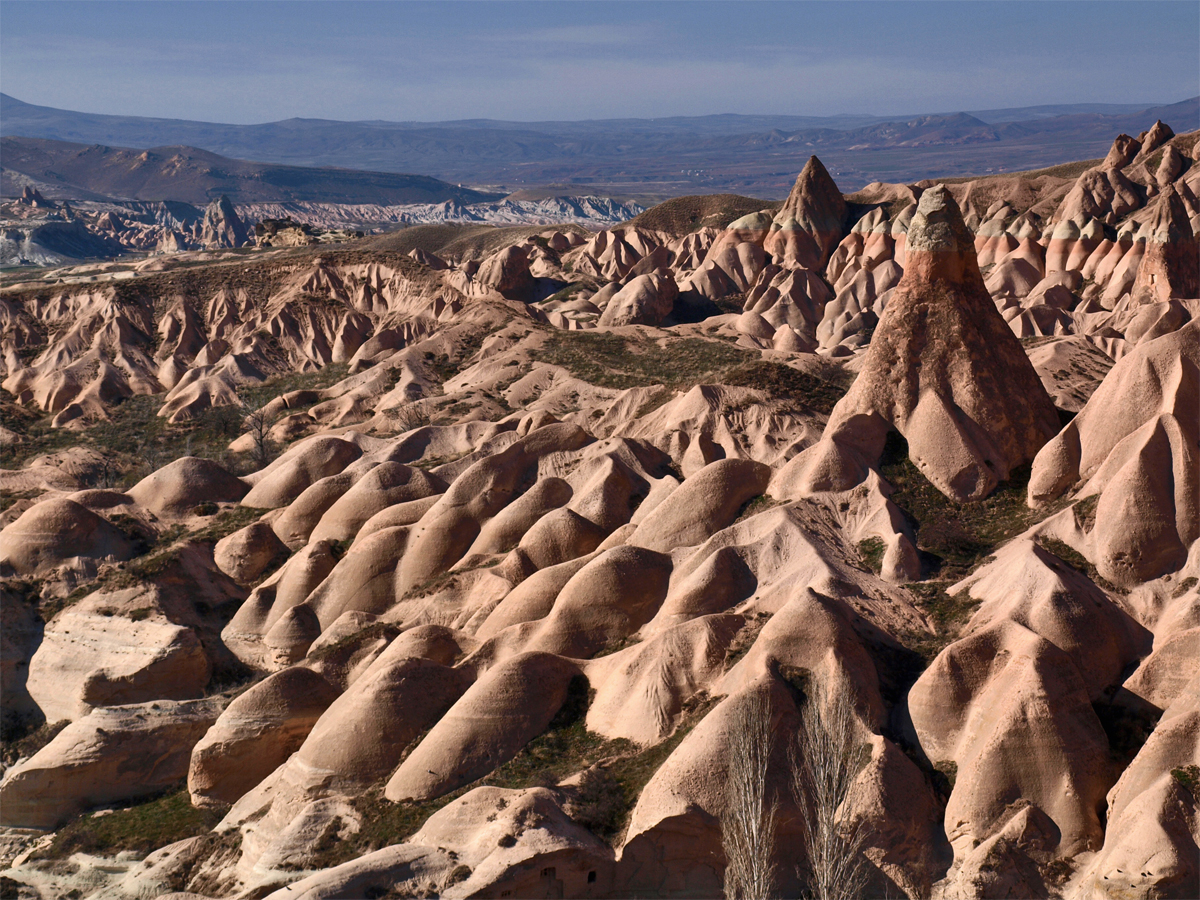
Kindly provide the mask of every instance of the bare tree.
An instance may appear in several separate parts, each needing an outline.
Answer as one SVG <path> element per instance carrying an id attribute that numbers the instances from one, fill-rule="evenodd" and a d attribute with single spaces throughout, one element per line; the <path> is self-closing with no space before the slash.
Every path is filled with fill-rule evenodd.
<path id="1" fill-rule="evenodd" d="M 138 443 L 137 454 L 147 472 L 152 473 L 156 472 L 162 464 L 162 455 L 158 447 L 153 441 L 144 440 Z"/>
<path id="2" fill-rule="evenodd" d="M 764 900 L 773 896 L 776 880 L 776 867 L 773 862 L 778 801 L 767 797 L 767 776 L 773 742 L 769 694 L 757 691 L 742 702 L 733 718 L 729 752 L 728 786 L 729 800 L 726 813 L 721 820 L 723 845 L 727 861 L 724 878 L 725 900 Z"/>
<path id="3" fill-rule="evenodd" d="M 868 883 L 871 868 L 863 853 L 867 834 L 861 821 L 848 819 L 847 813 L 854 799 L 856 779 L 867 759 L 869 750 L 858 738 L 859 726 L 847 691 L 834 693 L 814 678 L 802 714 L 802 727 L 790 751 L 794 796 L 802 812 L 803 840 L 811 871 L 809 888 L 815 900 L 855 900 L 862 897 Z"/>
<path id="4" fill-rule="evenodd" d="M 106 455 L 102 455 L 98 463 L 90 471 L 86 482 L 97 489 L 114 489 L 120 485 L 123 472 L 116 462 Z"/>
<path id="5" fill-rule="evenodd" d="M 386 411 L 386 416 L 396 421 L 396 433 L 402 434 L 430 423 L 430 418 L 426 410 L 414 403 L 407 403 L 402 406 L 392 408 Z"/>
<path id="6" fill-rule="evenodd" d="M 267 411 L 266 406 L 244 407 L 245 413 L 243 420 L 245 432 L 252 436 L 251 458 L 260 470 L 272 461 L 274 447 L 270 435 L 270 430 L 275 421 L 275 416 Z"/>

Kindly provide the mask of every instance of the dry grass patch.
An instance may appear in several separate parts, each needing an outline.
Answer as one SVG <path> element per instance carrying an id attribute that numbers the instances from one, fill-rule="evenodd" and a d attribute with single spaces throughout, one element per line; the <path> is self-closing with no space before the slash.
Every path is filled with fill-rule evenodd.
<path id="1" fill-rule="evenodd" d="M 752 388 L 779 400 L 789 400 L 820 413 L 828 414 L 849 386 L 839 380 L 819 378 L 779 363 L 761 361 L 757 354 L 732 346 L 725 341 L 689 338 L 656 341 L 601 332 L 553 332 L 533 355 L 540 362 L 562 367 L 578 378 L 598 387 L 622 390 L 638 387 L 662 386 L 666 389 L 648 399 L 643 411 L 651 411 L 671 398 L 670 390 L 682 389 L 703 383 Z"/>
<path id="2" fill-rule="evenodd" d="M 909 459 L 907 442 L 897 431 L 888 435 L 880 465 L 880 473 L 896 490 L 889 498 L 906 513 L 917 538 L 917 546 L 922 555 L 922 572 L 941 581 L 954 582 L 964 577 L 985 561 L 997 547 L 1058 510 L 1062 505 L 1036 510 L 1029 509 L 1025 500 L 1030 471 L 1029 464 L 1018 468 L 988 497 L 980 501 L 956 503 L 932 485 Z"/>
<path id="3" fill-rule="evenodd" d="M 562 792 L 565 811 L 582 825 L 613 846 L 620 844 L 639 794 L 664 761 L 716 702 L 702 693 L 685 704 L 683 720 L 668 739 L 647 749 L 624 739 L 611 740 L 587 730 L 585 720 L 590 697 L 586 679 L 580 677 L 571 684 L 566 702 L 544 733 L 535 738 L 511 760 L 477 781 L 432 800 L 389 802 L 378 785 L 352 801 L 363 822 L 358 834 L 337 836 L 338 824 L 331 825 L 329 838 L 317 859 L 306 862 L 306 866 L 333 866 L 376 849 L 404 841 L 421 828 L 431 815 L 479 786 L 493 786 L 511 789 L 546 787 Z M 579 786 L 558 788 L 560 781 L 583 771 Z M 407 748 L 409 753 L 425 737 L 423 733 Z"/>
<path id="4" fill-rule="evenodd" d="M 672 386 L 689 386 L 706 381 L 717 382 L 725 371 L 746 361 L 748 354 L 723 343 L 696 338 L 669 340 L 662 344 L 646 339 L 627 338 L 609 333 L 575 332 L 553 332 L 534 354 L 538 361 L 566 368 L 573 376 L 596 386 L 620 390 L 657 385 Z"/>
<path id="5" fill-rule="evenodd" d="M 765 210 L 777 211 L 782 205 L 782 201 L 769 201 L 733 194 L 712 194 L 677 197 L 654 206 L 633 219 L 629 224 L 651 230 L 664 232 L 678 237 L 696 231 L 705 226 L 724 228 L 734 221 L 748 214 Z"/>
<path id="6" fill-rule="evenodd" d="M 77 852 L 111 856 L 123 851 L 131 851 L 144 855 L 176 841 L 209 833 L 222 817 L 218 812 L 193 807 L 186 787 L 181 787 L 167 793 L 143 800 L 128 808 L 110 812 L 92 813 L 79 816 L 57 831 L 50 846 L 34 854 L 37 859 L 64 859 Z"/>

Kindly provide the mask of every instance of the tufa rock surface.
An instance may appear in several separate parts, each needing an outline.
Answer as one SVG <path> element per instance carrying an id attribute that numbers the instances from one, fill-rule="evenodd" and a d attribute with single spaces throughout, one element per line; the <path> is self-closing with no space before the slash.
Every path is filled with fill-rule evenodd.
<path id="1" fill-rule="evenodd" d="M 906 269 L 878 325 L 860 374 L 851 389 L 836 405 L 820 442 L 781 470 L 772 489 L 777 496 L 846 490 L 861 482 L 880 459 L 888 430 L 898 430 L 908 441 L 910 458 L 932 484 L 955 501 L 979 500 L 988 495 L 1016 467 L 1029 461 L 1058 430 L 1057 412 L 1017 339 L 996 310 L 979 273 L 972 237 L 950 192 L 940 186 L 925 190 L 909 230 Z"/>

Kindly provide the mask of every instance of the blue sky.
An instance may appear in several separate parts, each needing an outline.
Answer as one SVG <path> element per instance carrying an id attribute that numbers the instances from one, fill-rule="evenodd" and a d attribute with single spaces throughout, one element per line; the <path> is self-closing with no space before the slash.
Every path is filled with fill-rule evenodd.
<path id="1" fill-rule="evenodd" d="M 890 115 L 1060 103 L 1167 103 L 1200 94 L 1200 2 L 1068 2 L 554 3 L 30 2 L 3 0 L 0 4 L 0 89 L 27 102 L 93 112 L 249 123 L 299 116 L 340 119 L 439 120 L 478 117 L 524 120 L 670 116 L 721 113 L 828 115 L 847 113 Z"/>

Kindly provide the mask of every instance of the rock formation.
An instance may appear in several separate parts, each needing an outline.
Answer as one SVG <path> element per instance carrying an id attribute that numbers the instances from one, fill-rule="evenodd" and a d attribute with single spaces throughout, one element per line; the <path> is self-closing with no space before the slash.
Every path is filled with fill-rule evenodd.
<path id="1" fill-rule="evenodd" d="M 15 827 L 53 829 L 84 809 L 116 801 L 128 801 L 175 785 L 186 772 L 191 748 L 213 724 L 220 711 L 220 701 L 198 700 L 179 702 L 160 700 L 150 703 L 98 709 L 68 726 L 33 756 L 6 773 L 0 788 L 3 824 Z"/>
<path id="2" fill-rule="evenodd" d="M 1071 490 L 1077 497 L 1095 497 L 1096 516 L 1088 553 L 1103 576 L 1119 584 L 1134 584 L 1180 568 L 1200 533 L 1200 412 L 1200 323 L 1193 321 L 1184 328 L 1143 344 L 1117 363 L 1078 416 L 1037 454 L 1029 485 L 1029 502 L 1041 505 Z"/>
<path id="3" fill-rule="evenodd" d="M 532 281 L 527 254 L 519 247 L 513 246 L 498 252 L 481 264 L 475 277 L 479 283 L 495 290 L 504 296 L 513 299 L 524 299 L 532 286 Z"/>
<path id="4" fill-rule="evenodd" d="M 1190 266 L 1199 218 L 1195 136 L 1155 126 L 1079 176 L 1021 175 L 869 187 L 845 199 L 814 156 L 781 209 L 745 198 L 684 198 L 611 228 L 422 229 L 228 253 L 196 250 L 200 212 L 149 203 L 145 222 L 114 207 L 102 226 L 113 241 L 143 241 L 155 227 L 179 234 L 180 252 L 50 271 L 0 292 L 0 491 L 1 822 L 4 893 L 124 900 L 179 892 L 204 897 L 720 895 L 729 860 L 721 834 L 745 802 L 736 769 L 753 756 L 775 817 L 776 894 L 813 891 L 805 833 L 818 801 L 791 788 L 810 754 L 792 743 L 834 734 L 849 788 L 824 810 L 861 834 L 865 896 L 1190 896 L 1196 894 L 1196 649 L 1200 640 L 1200 336 Z M 923 478 L 883 450 L 895 430 Z M 213 236 L 234 226 L 219 201 L 207 219 Z M 15 203 L 13 217 L 64 213 Z"/>
<path id="5" fill-rule="evenodd" d="M 894 428 L 907 438 L 911 459 L 931 483 L 955 501 L 978 500 L 988 495 L 1017 466 L 1028 461 L 1057 430 L 1057 414 L 1026 356 L 990 300 L 977 265 L 972 238 L 950 193 L 943 188 L 926 189 L 908 231 L 905 273 L 885 311 L 853 388 L 835 407 L 820 443 L 780 473 L 777 492 L 845 491 L 861 481 L 880 458 L 886 433 Z"/>
<path id="6" fill-rule="evenodd" d="M 1154 202 L 1152 218 L 1145 221 L 1138 235 L 1146 244 L 1145 253 L 1134 280 L 1132 292 L 1134 300 L 1145 303 L 1168 301 L 1173 297 L 1200 298 L 1200 239 L 1193 233 L 1185 204 L 1173 184 L 1168 182 Z"/>
<path id="7" fill-rule="evenodd" d="M 779 261 L 809 269 L 823 269 L 834 249 L 842 238 L 847 209 L 844 198 L 826 169 L 816 156 L 811 156 L 784 203 L 771 222 L 770 229 L 763 242 L 764 249 Z"/>
<path id="8" fill-rule="evenodd" d="M 251 242 L 247 229 L 241 220 L 228 196 L 223 194 L 218 198 L 212 201 L 205 210 L 199 237 L 201 244 L 206 248 L 241 247 Z"/>
<path id="9" fill-rule="evenodd" d="M 609 300 L 598 323 L 605 326 L 615 326 L 636 324 L 659 325 L 671 314 L 678 291 L 675 283 L 668 273 L 658 271 L 636 277 Z"/>

